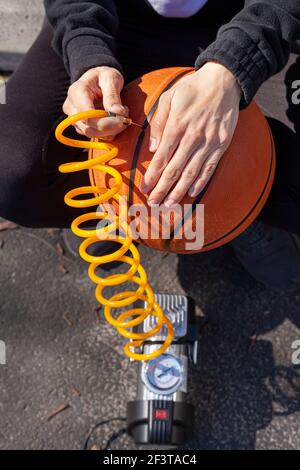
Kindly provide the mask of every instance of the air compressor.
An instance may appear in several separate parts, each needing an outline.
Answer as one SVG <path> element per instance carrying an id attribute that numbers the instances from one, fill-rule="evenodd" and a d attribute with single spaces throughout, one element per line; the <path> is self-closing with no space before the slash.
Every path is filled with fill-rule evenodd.
<path id="1" fill-rule="evenodd" d="M 135 400 L 127 403 L 127 430 L 137 444 L 163 446 L 181 446 L 192 436 L 194 419 L 194 406 L 188 402 L 188 370 L 190 365 L 197 363 L 198 340 L 197 327 L 194 304 L 191 298 L 176 294 L 155 294 L 155 299 L 169 318 L 174 328 L 174 338 L 172 343 L 162 355 L 151 360 L 138 363 L 138 370 L 137 391 Z M 160 333 L 150 338 L 142 346 L 145 352 L 150 352 L 162 343 L 165 333 L 163 329 Z M 153 326 L 153 317 L 149 316 L 141 327 L 148 332 Z"/>

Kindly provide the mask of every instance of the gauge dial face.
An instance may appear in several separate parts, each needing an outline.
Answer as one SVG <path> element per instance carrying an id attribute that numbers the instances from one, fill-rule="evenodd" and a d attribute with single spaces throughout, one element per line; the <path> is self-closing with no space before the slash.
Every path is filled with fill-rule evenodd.
<path id="1" fill-rule="evenodd" d="M 174 393 L 174 391 L 178 389 L 182 381 L 183 368 L 180 360 L 174 356 L 170 354 L 164 354 L 159 357 L 152 360 L 145 364 L 145 368 L 144 375 L 145 381 L 148 388 L 156 393 Z"/>

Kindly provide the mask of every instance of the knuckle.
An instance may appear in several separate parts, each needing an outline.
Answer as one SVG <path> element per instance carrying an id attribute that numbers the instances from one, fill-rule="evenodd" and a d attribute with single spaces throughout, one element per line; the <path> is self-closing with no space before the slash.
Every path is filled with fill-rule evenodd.
<path id="1" fill-rule="evenodd" d="M 121 73 L 116 70 L 114 70 L 111 75 L 111 78 L 116 85 L 116 86 L 120 86 L 118 85 L 123 84 L 124 80 L 122 75 L 121 74 Z"/>
<path id="2" fill-rule="evenodd" d="M 172 199 L 176 201 L 180 201 L 181 200 L 183 196 L 182 192 L 178 189 L 176 189 L 172 191 Z"/>
<path id="3" fill-rule="evenodd" d="M 82 82 L 78 81 L 76 82 L 74 82 L 69 88 L 68 92 L 68 96 L 71 98 L 73 98 L 79 95 L 80 94 L 82 90 L 85 86 Z"/>
<path id="4" fill-rule="evenodd" d="M 201 189 L 203 189 L 204 186 L 207 180 L 206 179 L 203 175 L 202 176 L 198 178 L 197 182 L 195 184 L 195 189 L 198 193 Z"/>
<path id="5" fill-rule="evenodd" d="M 218 139 L 220 146 L 227 145 L 230 143 L 233 136 L 233 132 L 231 132 L 231 130 L 226 124 L 222 124 L 218 130 Z"/>
<path id="6" fill-rule="evenodd" d="M 155 158 L 154 160 L 153 158 L 153 168 L 155 172 L 159 172 L 160 173 L 166 168 L 167 162 L 163 159 L 159 158 Z"/>
<path id="7" fill-rule="evenodd" d="M 228 145 L 230 141 L 229 137 L 227 133 L 221 133 L 219 136 L 219 146 L 222 147 L 223 147 Z"/>
<path id="8" fill-rule="evenodd" d="M 164 171 L 163 176 L 164 181 L 167 181 L 165 182 L 170 183 L 176 181 L 178 178 L 178 173 L 172 169 L 168 169 Z"/>
<path id="9" fill-rule="evenodd" d="M 207 175 L 209 175 L 213 174 L 216 168 L 217 164 L 214 162 L 210 163 L 209 162 L 206 166 L 206 167 L 205 171 Z"/>
<path id="10" fill-rule="evenodd" d="M 119 99 L 119 98 L 118 94 L 116 90 L 111 90 L 107 93 L 106 94 L 104 90 L 103 92 L 104 100 L 106 97 L 107 102 L 110 102 L 108 103 L 113 104 L 118 103 Z"/>
<path id="11" fill-rule="evenodd" d="M 147 176 L 147 184 L 151 186 L 153 186 L 156 182 L 157 179 L 154 174 L 151 174 Z"/>
<path id="12" fill-rule="evenodd" d="M 151 126 L 153 133 L 155 133 L 159 132 L 162 127 L 162 125 L 159 118 L 156 118 L 153 122 Z"/>
<path id="13" fill-rule="evenodd" d="M 191 180 L 191 179 L 195 179 L 198 173 L 197 169 L 195 168 L 188 168 L 186 171 L 185 175 L 186 179 Z"/>
<path id="14" fill-rule="evenodd" d="M 166 153 L 167 155 L 171 155 L 173 153 L 177 146 L 177 144 L 175 140 L 175 138 L 171 139 L 170 138 L 170 142 L 168 138 L 168 143 L 166 147 Z"/>
<path id="15" fill-rule="evenodd" d="M 179 166 L 175 166 L 169 169 L 171 170 L 169 170 L 174 176 L 174 177 L 176 180 L 179 179 L 180 176 L 182 172 L 182 168 L 179 167 Z"/>
<path id="16" fill-rule="evenodd" d="M 79 81 L 75 81 L 77 82 L 72 83 L 69 88 L 68 90 L 69 94 L 71 94 L 75 91 L 73 90 L 78 90 L 76 89 L 80 86 L 80 82 Z"/>
<path id="17" fill-rule="evenodd" d="M 161 200 L 165 196 L 165 192 L 167 192 L 163 189 L 160 189 L 156 191 L 155 194 L 155 199 Z"/>
<path id="18" fill-rule="evenodd" d="M 88 80 L 96 75 L 98 72 L 97 68 L 92 68 L 88 70 L 84 73 L 82 75 L 79 80 L 79 81 L 84 80 Z"/>
<path id="19" fill-rule="evenodd" d="M 69 102 L 67 99 L 63 104 L 62 109 L 64 113 L 64 114 L 69 115 Z"/>
<path id="20" fill-rule="evenodd" d="M 179 116 L 174 116 L 172 120 L 172 126 L 176 127 L 177 129 L 181 127 L 182 125 L 182 120 L 183 119 L 179 118 Z"/>
<path id="21" fill-rule="evenodd" d="M 100 72 L 104 73 L 102 74 L 108 76 L 108 78 L 121 78 L 122 76 L 122 74 L 116 69 L 112 67 L 106 66 L 102 66 L 104 67 L 100 67 Z"/>

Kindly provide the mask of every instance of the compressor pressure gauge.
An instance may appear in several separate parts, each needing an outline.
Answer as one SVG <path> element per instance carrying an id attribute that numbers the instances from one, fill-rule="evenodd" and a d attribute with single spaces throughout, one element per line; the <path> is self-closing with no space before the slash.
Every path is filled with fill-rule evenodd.
<path id="1" fill-rule="evenodd" d="M 183 379 L 183 366 L 181 360 L 172 354 L 164 354 L 143 364 L 142 371 L 142 380 L 148 389 L 157 394 L 173 394 L 180 386 Z"/>
<path id="2" fill-rule="evenodd" d="M 171 322 L 174 328 L 174 340 L 165 353 L 156 358 L 137 363 L 137 388 L 135 400 L 127 402 L 127 431 L 133 437 L 136 444 L 173 447 L 174 446 L 182 446 L 192 434 L 194 411 L 193 405 L 188 402 L 188 366 L 189 362 L 197 363 L 198 326 L 196 322 L 194 304 L 191 299 L 180 294 L 155 294 L 155 299 Z M 140 353 L 150 354 L 163 344 L 168 332 L 164 326 L 157 334 L 143 343 Z M 155 316 L 149 315 L 145 320 L 142 326 L 138 326 L 135 332 L 147 333 L 155 328 L 157 320 Z M 140 300 L 135 303 L 137 308 L 144 307 L 147 305 Z"/>

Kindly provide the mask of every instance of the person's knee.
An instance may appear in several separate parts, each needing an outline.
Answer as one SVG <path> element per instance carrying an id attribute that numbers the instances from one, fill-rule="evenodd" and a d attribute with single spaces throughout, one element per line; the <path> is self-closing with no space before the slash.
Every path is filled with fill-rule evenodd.
<path id="1" fill-rule="evenodd" d="M 21 225 L 30 226 L 34 226 L 34 212 L 29 211 L 31 201 L 34 201 L 35 184 L 34 183 L 36 169 L 34 163 L 34 152 L 41 151 L 33 143 L 29 146 L 24 144 L 23 148 L 18 134 L 15 135 L 15 139 L 7 138 L 2 128 L 0 132 L 0 140 L 1 144 L 0 149 L 0 217 L 7 219 Z"/>
<path id="2" fill-rule="evenodd" d="M 35 226 L 37 217 L 36 209 L 39 205 L 38 198 L 38 190 L 37 186 L 42 187 L 42 178 L 44 174 L 42 153 L 46 136 L 49 131 L 49 122 L 30 109 L 20 109 L 16 104 L 8 104 L 0 107 L 0 118 L 1 122 L 0 135 L 0 216 L 21 225 L 28 226 Z"/>
<path id="3" fill-rule="evenodd" d="M 237 257 L 248 273 L 268 288 L 274 290 L 281 292 L 290 292 L 300 288 L 300 242 L 285 230 L 270 226 L 256 219 L 245 231 L 230 243 Z"/>
<path id="4" fill-rule="evenodd" d="M 0 217 L 16 223 L 16 224 L 30 227 L 34 227 L 34 211 L 30 210 L 32 206 L 31 202 L 33 197 L 33 187 L 28 184 L 27 175 L 19 172 L 17 174 L 1 175 L 0 178 Z"/>

